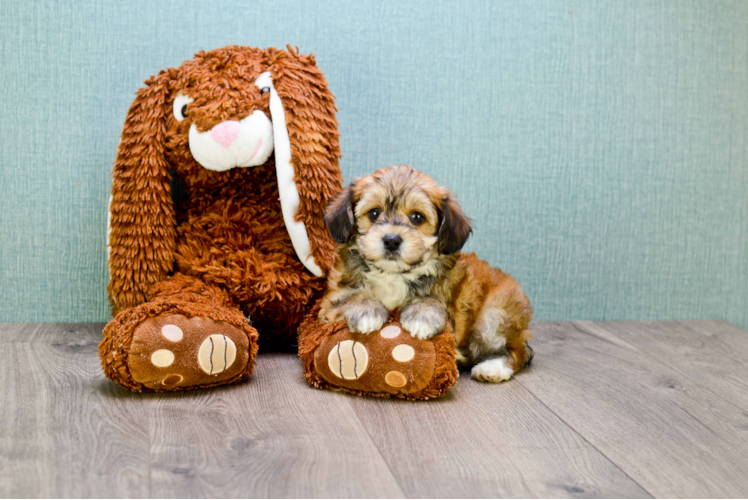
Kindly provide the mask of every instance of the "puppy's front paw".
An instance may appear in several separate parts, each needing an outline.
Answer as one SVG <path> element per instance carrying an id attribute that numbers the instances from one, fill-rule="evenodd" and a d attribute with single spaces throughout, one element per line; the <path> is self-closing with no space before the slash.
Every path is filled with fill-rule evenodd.
<path id="1" fill-rule="evenodd" d="M 364 315 L 355 321 L 347 320 L 348 327 L 353 332 L 367 334 L 381 329 L 386 320 L 373 313 L 364 313 Z"/>
<path id="2" fill-rule="evenodd" d="M 446 313 L 439 303 L 435 301 L 425 301 L 413 304 L 405 308 L 402 313 L 400 319 L 402 325 L 413 337 L 422 340 L 426 340 L 443 331 L 446 321 Z"/>
<path id="3" fill-rule="evenodd" d="M 379 330 L 388 319 L 389 313 L 386 308 L 377 302 L 371 301 L 352 304 L 346 309 L 344 314 L 347 325 L 350 331 L 366 334 Z"/>
<path id="4" fill-rule="evenodd" d="M 441 329 L 438 329 L 431 325 L 427 322 L 420 319 L 416 319 L 408 321 L 401 319 L 401 323 L 405 329 L 410 333 L 412 337 L 422 340 L 427 340 L 441 332 Z"/>

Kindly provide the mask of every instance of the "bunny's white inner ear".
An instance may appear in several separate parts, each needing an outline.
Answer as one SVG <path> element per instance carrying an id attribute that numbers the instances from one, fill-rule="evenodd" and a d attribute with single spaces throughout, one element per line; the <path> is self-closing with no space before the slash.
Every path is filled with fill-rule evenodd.
<path id="1" fill-rule="evenodd" d="M 297 256 L 308 270 L 316 276 L 320 277 L 324 274 L 311 255 L 311 247 L 305 224 L 294 219 L 300 203 L 300 199 L 297 187 L 294 181 L 294 169 L 291 163 L 291 148 L 289 136 L 286 124 L 285 113 L 282 102 L 273 84 L 270 72 L 265 72 L 258 77 L 255 84 L 258 88 L 268 88 L 270 92 L 270 100 L 269 105 L 273 128 L 276 173 L 283 218 Z"/>

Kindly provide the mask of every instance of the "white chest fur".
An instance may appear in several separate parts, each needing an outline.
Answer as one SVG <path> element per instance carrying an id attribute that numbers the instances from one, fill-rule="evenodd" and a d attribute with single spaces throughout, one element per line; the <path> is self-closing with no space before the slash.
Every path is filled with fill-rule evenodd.
<path id="1" fill-rule="evenodd" d="M 409 295 L 409 283 L 414 277 L 410 274 L 393 274 L 387 273 L 377 270 L 372 270 L 366 274 L 366 288 L 371 296 L 383 304 L 387 309 L 391 311 L 403 304 Z"/>
<path id="2" fill-rule="evenodd" d="M 435 276 L 438 272 L 438 264 L 437 259 L 431 258 L 424 264 L 406 273 L 388 273 L 373 267 L 365 274 L 365 287 L 371 296 L 380 302 L 390 311 L 405 304 L 407 300 L 413 296 L 413 291 L 410 286 L 428 275 Z"/>

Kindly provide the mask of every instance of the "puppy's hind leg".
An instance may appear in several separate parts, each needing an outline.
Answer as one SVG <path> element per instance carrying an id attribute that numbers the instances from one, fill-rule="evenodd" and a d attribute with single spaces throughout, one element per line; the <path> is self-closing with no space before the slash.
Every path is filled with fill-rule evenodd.
<path id="1" fill-rule="evenodd" d="M 518 371 L 528 364 L 533 356 L 533 350 L 526 344 L 530 337 L 529 324 L 532 314 L 529 302 L 517 284 L 510 278 L 496 288 L 487 298 L 475 323 L 469 347 L 475 364 L 470 374 L 477 380 L 496 383 L 508 380 Z"/>
<path id="2" fill-rule="evenodd" d="M 471 371 L 471 376 L 477 380 L 496 383 L 508 380 L 518 371 L 532 361 L 533 352 L 529 345 L 524 341 L 514 348 L 507 347 L 503 355 L 492 357 L 485 359 L 474 366 Z"/>

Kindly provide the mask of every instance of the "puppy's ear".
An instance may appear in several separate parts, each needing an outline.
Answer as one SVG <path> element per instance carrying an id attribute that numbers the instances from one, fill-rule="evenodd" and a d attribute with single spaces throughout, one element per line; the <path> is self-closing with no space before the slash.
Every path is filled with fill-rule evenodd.
<path id="1" fill-rule="evenodd" d="M 443 201 L 440 213 L 441 217 L 440 226 L 438 232 L 438 249 L 441 254 L 448 255 L 461 250 L 472 231 L 469 219 L 464 214 L 454 198 L 448 193 Z"/>
<path id="2" fill-rule="evenodd" d="M 355 232 L 355 218 L 353 210 L 353 183 L 351 183 L 341 192 L 334 198 L 325 211 L 324 220 L 328 228 L 333 239 L 338 243 L 344 243 L 348 242 Z"/>

